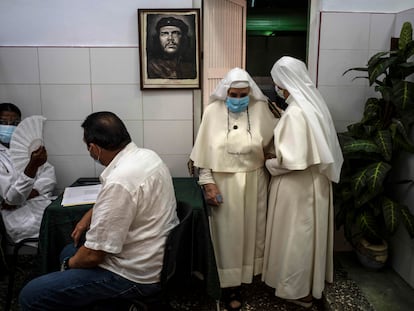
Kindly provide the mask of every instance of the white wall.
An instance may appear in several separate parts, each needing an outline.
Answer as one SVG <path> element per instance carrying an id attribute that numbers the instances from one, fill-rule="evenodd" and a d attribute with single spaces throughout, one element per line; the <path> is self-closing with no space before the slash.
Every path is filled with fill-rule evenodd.
<path id="1" fill-rule="evenodd" d="M 391 262 L 394 269 L 414 288 L 414 240 L 410 238 L 403 226 L 400 226 L 393 237 L 391 246 L 392 252 Z M 396 180 L 412 180 L 414 176 L 414 155 L 412 154 L 403 153 L 395 162 L 397 168 L 395 176 Z M 413 184 L 397 185 L 394 190 L 395 195 L 399 197 L 399 203 L 404 204 L 408 207 L 410 211 L 414 214 L 414 188 Z M 405 21 L 411 21 L 414 28 L 414 9 L 412 9 L 396 14 L 395 31 L 397 32 Z M 411 133 L 411 139 L 414 139 L 414 127 Z M 414 77 L 411 75 L 411 81 L 413 81 Z"/>
<path id="2" fill-rule="evenodd" d="M 337 13 L 341 12 L 348 13 L 397 13 L 402 16 L 401 12 L 412 9 L 414 5 L 412 0 L 349 0 L 345 1 L 341 0 L 312 0 L 310 3 L 309 30 L 308 57 L 307 62 L 310 75 L 314 82 L 316 82 L 318 73 L 317 70 L 319 58 L 319 46 L 320 12 L 330 12 Z"/>
<path id="3" fill-rule="evenodd" d="M 44 129 L 45 142 L 50 162 L 56 167 L 58 183 L 57 192 L 69 185 L 79 177 L 99 175 L 103 167 L 96 165 L 90 157 L 82 140 L 82 131 L 80 125 L 87 115 L 94 111 L 109 110 L 117 114 L 124 120 L 133 139 L 139 146 L 156 150 L 168 165 L 174 177 L 188 176 L 187 162 L 193 143 L 193 105 L 200 105 L 199 91 L 185 90 L 141 91 L 139 85 L 139 72 L 137 8 L 192 8 L 195 1 L 185 0 L 87 0 L 44 0 L 40 1 L 2 0 L 0 4 L 0 102 L 13 102 L 21 108 L 24 117 L 36 114 L 44 115 L 47 119 Z"/>
<path id="4" fill-rule="evenodd" d="M 166 162 L 174 176 L 187 176 L 186 163 L 192 147 L 192 114 L 193 96 L 191 91 L 144 92 L 139 89 L 138 58 L 138 48 L 106 48 L 26 47 L 0 47 L 0 102 L 10 101 L 18 105 L 22 110 L 24 117 L 35 114 L 44 115 L 47 119 L 44 130 L 45 143 L 49 156 L 49 161 L 56 166 L 59 190 L 68 185 L 80 176 L 97 176 L 103 167 L 95 167 L 82 140 L 82 133 L 80 125 L 87 115 L 94 111 L 109 110 L 120 116 L 126 124 L 133 139 L 138 145 L 157 151 Z"/>
<path id="5" fill-rule="evenodd" d="M 137 13 L 137 9 L 166 8 L 193 8 L 192 0 L 108 0 L 44 0 L 38 1 L 16 0 L 0 0 L 0 45 L 5 46 L 113 46 L 138 46 Z"/>
<path id="6" fill-rule="evenodd" d="M 350 0 L 321 0 L 321 7 L 322 11 L 326 12 L 330 11 L 345 12 L 357 12 L 380 13 L 396 13 L 413 8 L 413 1 L 411 0 Z"/>
<path id="7" fill-rule="evenodd" d="M 365 66 L 369 58 L 378 51 L 390 50 L 390 37 L 398 37 L 403 22 L 410 21 L 414 26 L 414 10 L 408 10 L 397 14 L 391 13 L 328 12 L 322 11 L 320 19 L 320 31 L 318 55 L 317 78 L 318 87 L 324 96 L 330 108 L 337 130 L 342 131 L 346 130 L 346 126 L 357 121 L 361 118 L 366 98 L 373 96 L 373 88 L 369 87 L 366 79 L 360 79 L 352 80 L 352 78 L 362 73 L 352 72 L 342 75 L 348 68 Z"/>

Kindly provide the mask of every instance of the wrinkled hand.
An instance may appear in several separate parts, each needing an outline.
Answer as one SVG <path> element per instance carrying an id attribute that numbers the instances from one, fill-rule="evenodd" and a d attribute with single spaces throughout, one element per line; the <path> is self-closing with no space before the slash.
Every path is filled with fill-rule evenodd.
<path id="1" fill-rule="evenodd" d="M 210 183 L 211 184 L 207 184 L 203 185 L 205 199 L 206 199 L 207 204 L 215 206 L 218 206 L 223 202 L 221 194 L 216 184 Z"/>

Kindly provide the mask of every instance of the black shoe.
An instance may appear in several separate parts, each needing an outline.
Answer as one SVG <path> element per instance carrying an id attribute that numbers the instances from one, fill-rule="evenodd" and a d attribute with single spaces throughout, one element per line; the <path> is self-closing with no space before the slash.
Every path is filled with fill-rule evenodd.
<path id="1" fill-rule="evenodd" d="M 229 288 L 224 289 L 224 299 L 225 309 L 228 311 L 236 311 L 241 310 L 242 306 L 242 300 L 241 296 L 240 285 L 239 287 L 235 287 Z"/>

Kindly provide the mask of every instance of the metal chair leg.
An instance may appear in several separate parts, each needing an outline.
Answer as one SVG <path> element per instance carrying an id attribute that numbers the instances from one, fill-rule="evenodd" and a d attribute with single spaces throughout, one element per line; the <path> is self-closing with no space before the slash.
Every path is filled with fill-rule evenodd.
<path id="1" fill-rule="evenodd" d="M 9 266 L 10 268 L 8 279 L 8 287 L 7 294 L 6 298 L 5 311 L 9 311 L 11 308 L 12 301 L 13 297 L 13 293 L 15 280 L 16 266 L 18 257 L 18 253 L 20 248 L 20 246 L 15 246 L 13 250 L 12 262 L 11 262 Z"/>
<path id="2" fill-rule="evenodd" d="M 9 311 L 11 308 L 13 297 L 15 281 L 15 277 L 17 268 L 17 264 L 19 252 L 22 247 L 26 245 L 27 242 L 37 242 L 37 239 L 33 238 L 29 238 L 15 244 L 13 247 L 12 260 L 10 264 L 9 265 L 9 270 L 10 270 L 9 274 L 7 295 L 6 300 L 5 307 L 5 311 Z"/>

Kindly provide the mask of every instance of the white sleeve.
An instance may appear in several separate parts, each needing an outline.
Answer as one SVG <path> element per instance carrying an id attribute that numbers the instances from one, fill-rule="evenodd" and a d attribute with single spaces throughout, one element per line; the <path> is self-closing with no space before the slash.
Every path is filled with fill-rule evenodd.
<path id="1" fill-rule="evenodd" d="M 38 169 L 38 171 L 33 187 L 35 189 L 39 192 L 40 195 L 49 193 L 53 191 L 55 187 L 57 182 L 56 179 L 55 170 L 53 166 L 47 162 L 45 164 Z"/>
<path id="2" fill-rule="evenodd" d="M 280 167 L 280 164 L 278 158 L 274 158 L 270 159 L 267 159 L 265 163 L 266 167 L 271 175 L 273 176 L 277 176 L 289 173 L 291 170 Z"/>
<path id="3" fill-rule="evenodd" d="M 86 238 L 85 247 L 96 250 L 102 250 L 108 253 L 116 254 L 121 252 L 130 229 L 132 223 L 135 219 L 135 214 L 137 209 L 137 205 L 130 193 L 122 186 L 114 183 L 102 188 L 94 205 L 90 227 L 86 234 Z M 145 202 L 144 198 L 140 197 L 138 201 Z"/>
<path id="4" fill-rule="evenodd" d="M 200 186 L 211 183 L 215 184 L 215 181 L 212 175 L 212 173 L 211 169 L 201 168 L 199 170 L 199 178 L 198 183 Z"/>
<path id="5" fill-rule="evenodd" d="M 21 205 L 25 202 L 31 191 L 33 189 L 34 179 L 27 176 L 23 173 L 20 173 L 17 178 L 15 182 L 11 184 L 4 198 L 7 204 L 14 205 Z"/>
<path id="6" fill-rule="evenodd" d="M 10 186 L 6 193 L 4 198 L 7 203 L 11 205 L 23 205 L 26 201 L 29 195 L 33 189 L 36 189 L 40 195 L 51 193 L 53 191 L 56 184 L 56 180 L 54 167 L 48 163 L 38 168 L 38 171 L 35 178 L 31 178 L 24 174 L 24 172 L 19 173 L 17 179 Z"/>
<path id="7" fill-rule="evenodd" d="M 1 162 L 1 153 L 0 155 L 0 201 L 2 200 L 1 199 L 5 199 L 8 191 L 10 187 L 13 183 L 13 174 L 6 165 L 2 160 Z"/>

